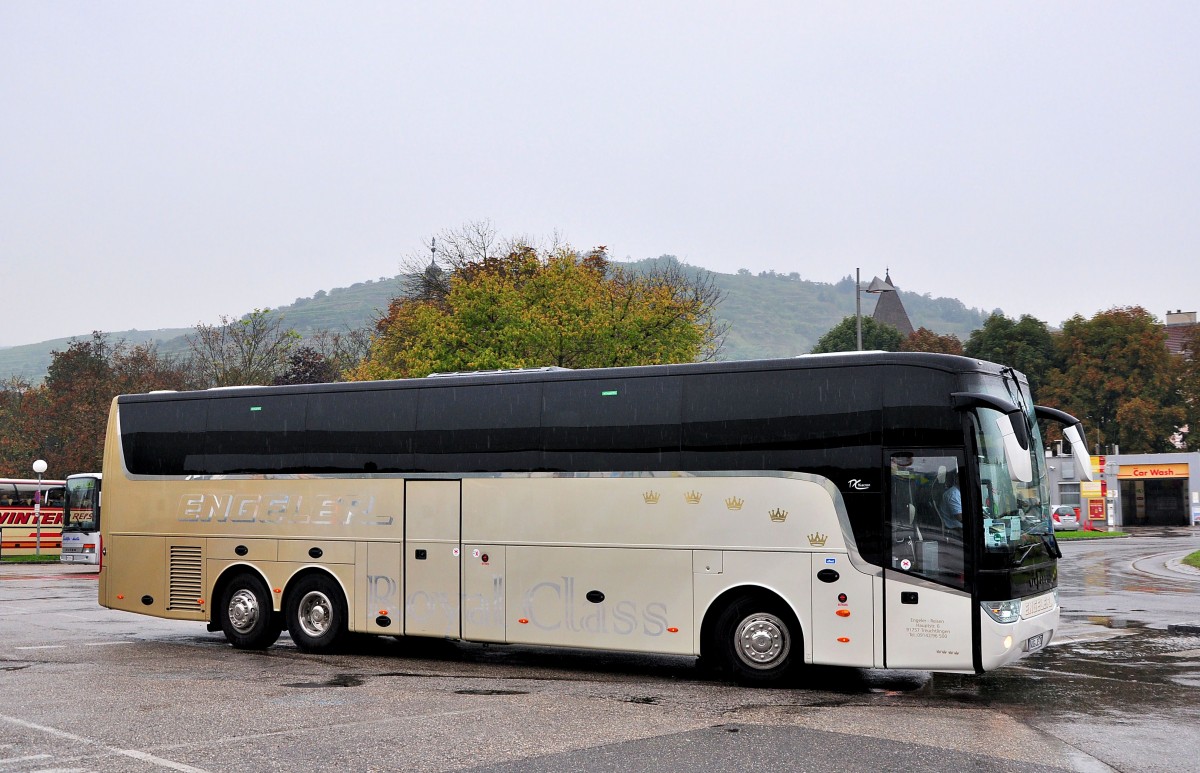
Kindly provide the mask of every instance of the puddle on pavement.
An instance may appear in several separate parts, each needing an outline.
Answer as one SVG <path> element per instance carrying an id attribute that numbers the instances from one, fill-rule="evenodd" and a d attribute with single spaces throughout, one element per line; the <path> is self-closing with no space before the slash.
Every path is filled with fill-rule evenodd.
<path id="1" fill-rule="evenodd" d="M 525 695 L 529 693 L 526 691 L 497 689 L 463 689 L 455 691 L 455 694 L 463 695 L 486 696 Z"/>
<path id="2" fill-rule="evenodd" d="M 335 687 L 355 687 L 360 686 L 364 683 L 362 678 L 354 675 L 342 674 L 335 677 L 325 682 L 308 682 L 285 684 L 285 687 L 305 689 L 315 689 Z"/>
<path id="3" fill-rule="evenodd" d="M 935 673 L 926 694 L 977 705 L 998 705 L 1037 713 L 1051 709 L 1065 715 L 1103 715 L 1119 721 L 1168 713 L 1175 709 L 1189 710 L 1197 704 L 1200 670 L 1192 652 L 1200 643 L 1200 637 L 1173 635 L 1157 629 L 1143 629 L 1130 636 L 1104 640 L 1067 643 L 1052 647 L 1007 667 L 976 677 Z"/>
<path id="4" fill-rule="evenodd" d="M 1112 629 L 1143 629 L 1148 628 L 1146 624 L 1140 621 L 1119 617 L 1104 615 L 1090 615 L 1085 618 L 1089 623 Z"/>

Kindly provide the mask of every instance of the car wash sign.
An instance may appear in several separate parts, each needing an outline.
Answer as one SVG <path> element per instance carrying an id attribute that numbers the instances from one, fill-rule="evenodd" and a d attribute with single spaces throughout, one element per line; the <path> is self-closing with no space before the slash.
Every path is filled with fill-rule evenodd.
<path id="1" fill-rule="evenodd" d="M 1118 478 L 1122 479 L 1143 480 L 1165 478 L 1186 478 L 1189 474 L 1189 465 L 1185 463 L 1176 463 L 1172 464 L 1152 464 L 1120 465 L 1119 469 Z"/>

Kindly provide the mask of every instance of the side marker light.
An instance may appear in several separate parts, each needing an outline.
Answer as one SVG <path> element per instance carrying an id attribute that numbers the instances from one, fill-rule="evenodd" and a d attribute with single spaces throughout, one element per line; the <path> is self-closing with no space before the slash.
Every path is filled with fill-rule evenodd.
<path id="1" fill-rule="evenodd" d="M 851 613 L 849 609 L 836 609 L 836 614 L 841 617 L 849 617 Z"/>
<path id="2" fill-rule="evenodd" d="M 124 599 L 124 595 L 123 594 L 119 594 L 115 597 L 119 600 L 123 600 Z"/>
<path id="3" fill-rule="evenodd" d="M 850 641 L 851 640 L 847 637 L 838 637 L 837 641 L 841 643 L 849 643 Z"/>
<path id="4" fill-rule="evenodd" d="M 678 633 L 679 629 L 676 627 L 669 627 L 668 626 L 667 631 L 671 633 Z"/>
<path id="5" fill-rule="evenodd" d="M 526 618 L 520 618 L 519 620 L 518 618 L 518 623 L 523 624 L 528 624 L 529 620 Z"/>

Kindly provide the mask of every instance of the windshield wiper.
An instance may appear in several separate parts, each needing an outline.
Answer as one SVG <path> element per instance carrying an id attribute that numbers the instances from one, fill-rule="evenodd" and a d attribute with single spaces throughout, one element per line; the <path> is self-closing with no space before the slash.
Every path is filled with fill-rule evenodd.
<path id="1" fill-rule="evenodd" d="M 1043 531 L 1032 531 L 1026 533 L 1032 536 L 1037 536 L 1040 542 L 1046 549 L 1048 554 L 1056 558 L 1062 558 L 1062 554 L 1052 534 L 1048 534 Z M 1040 543 L 1032 543 L 1025 547 L 1019 558 L 1012 563 L 1014 567 L 1020 566 L 1029 556 L 1032 551 Z"/>

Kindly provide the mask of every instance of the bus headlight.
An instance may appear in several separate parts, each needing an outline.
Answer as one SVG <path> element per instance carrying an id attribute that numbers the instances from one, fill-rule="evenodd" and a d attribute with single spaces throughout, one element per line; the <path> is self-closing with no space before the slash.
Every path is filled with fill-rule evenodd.
<path id="1" fill-rule="evenodd" d="M 1021 604 L 1021 600 L 1003 600 L 1005 601 L 987 602 L 981 602 L 981 605 L 991 618 L 1000 623 L 1013 623 L 1017 622 L 1020 616 Z"/>

